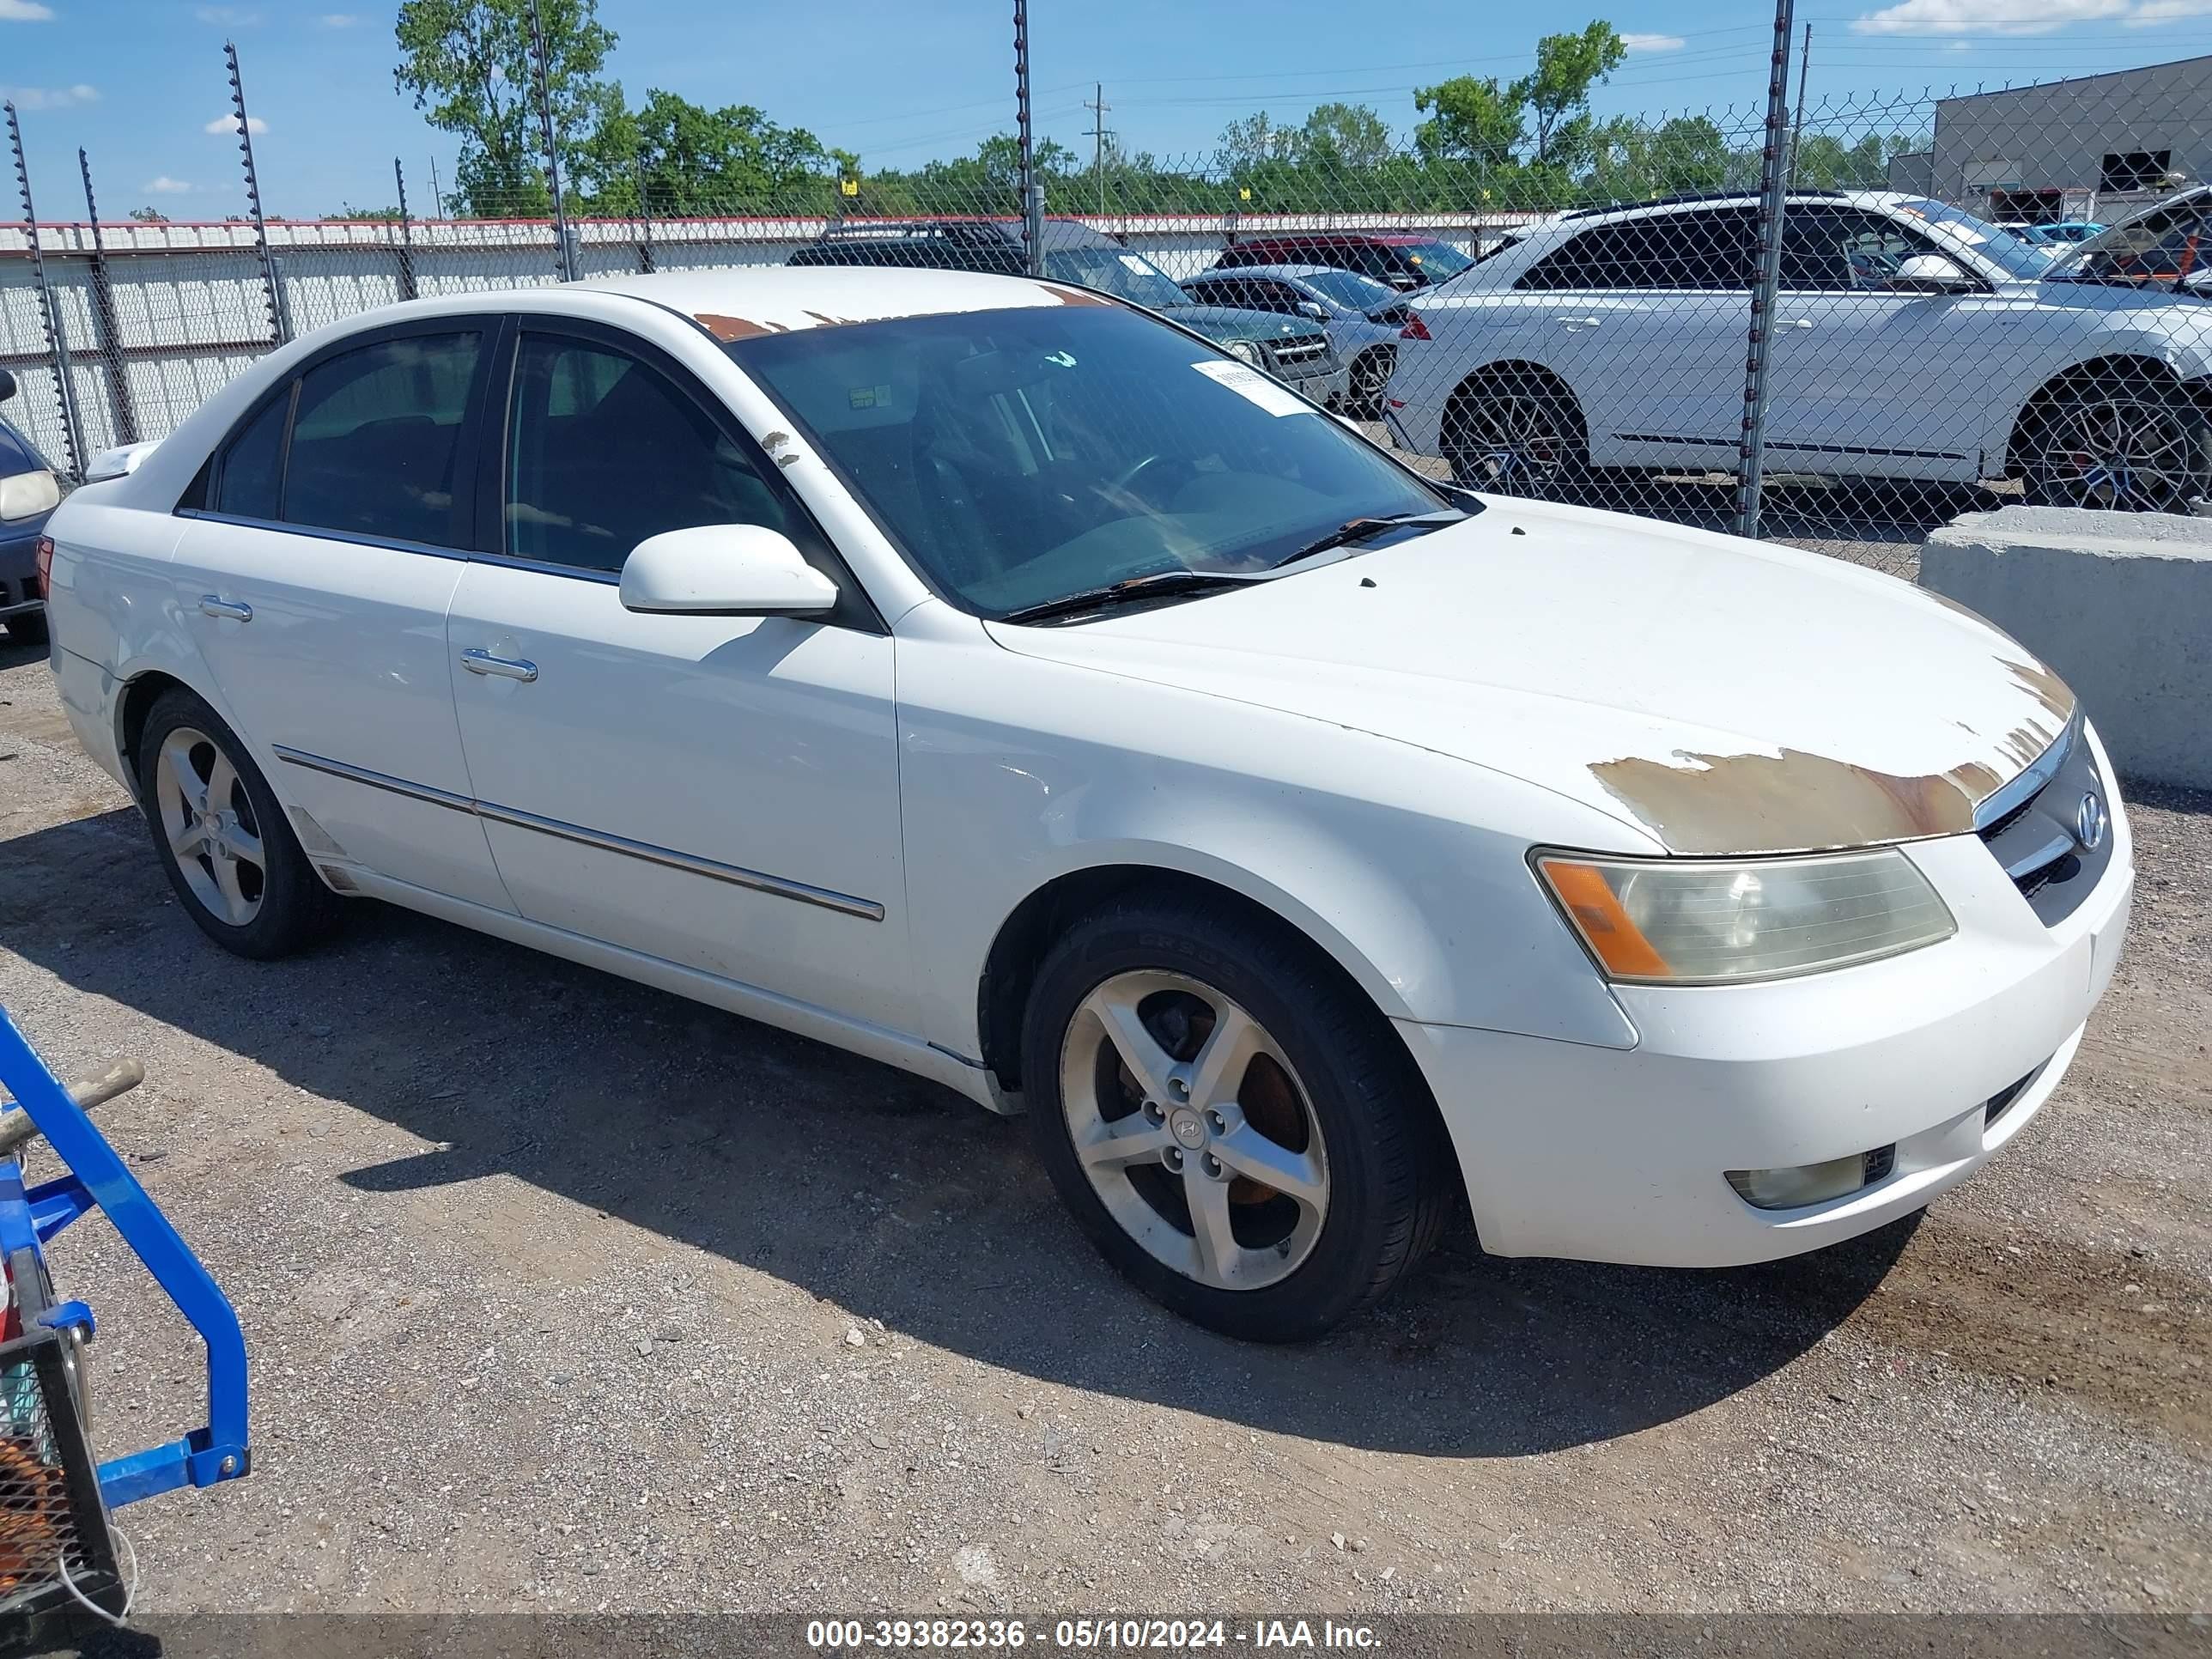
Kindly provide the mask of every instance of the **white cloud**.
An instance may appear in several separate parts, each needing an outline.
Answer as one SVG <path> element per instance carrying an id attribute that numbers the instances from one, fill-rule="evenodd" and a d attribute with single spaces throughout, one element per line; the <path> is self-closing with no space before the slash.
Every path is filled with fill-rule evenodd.
<path id="1" fill-rule="evenodd" d="M 51 8 L 35 0 L 0 0 L 0 21 L 51 21 L 54 15 Z"/>
<path id="2" fill-rule="evenodd" d="M 236 133 L 236 122 L 234 115 L 224 114 L 206 124 L 204 130 L 207 133 L 219 135 Z M 257 136 L 267 131 L 267 124 L 259 116 L 248 116 L 247 129 L 250 134 Z"/>
<path id="3" fill-rule="evenodd" d="M 348 28 L 356 26 L 361 20 L 356 14 L 324 14 L 319 21 L 326 27 L 336 29 Z"/>
<path id="4" fill-rule="evenodd" d="M 1621 34 L 1620 38 L 1628 52 L 1632 54 L 1646 54 L 1674 52 L 1682 49 L 1686 43 L 1683 37 L 1666 33 L 1631 32 Z"/>
<path id="5" fill-rule="evenodd" d="M 163 174 L 158 176 L 143 185 L 141 188 L 146 192 L 161 194 L 188 193 L 195 188 L 191 184 Z"/>
<path id="6" fill-rule="evenodd" d="M 249 27 L 261 22 L 261 14 L 256 11 L 229 6 L 200 6 L 196 9 L 195 15 L 200 22 L 228 27 Z"/>
<path id="7" fill-rule="evenodd" d="M 1931 35 L 1966 34 L 2028 35 L 2051 33 L 2075 22 L 2124 17 L 2131 9 L 2130 0 L 1902 0 L 1899 3 L 1860 16 L 1850 25 L 1856 33 Z"/>
<path id="8" fill-rule="evenodd" d="M 96 88 L 89 85 L 80 83 L 64 88 L 0 88 L 0 100 L 13 102 L 21 111 L 30 111 L 64 108 L 97 102 L 100 95 Z"/>
<path id="9" fill-rule="evenodd" d="M 2152 27 L 2166 22 L 2212 13 L 2212 0 L 2142 0 L 2123 21 L 2127 27 Z"/>

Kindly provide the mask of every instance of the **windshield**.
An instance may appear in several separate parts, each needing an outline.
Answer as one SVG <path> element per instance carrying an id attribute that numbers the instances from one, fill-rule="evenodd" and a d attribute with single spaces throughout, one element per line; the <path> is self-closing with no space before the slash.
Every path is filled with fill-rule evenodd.
<path id="1" fill-rule="evenodd" d="M 2180 290 L 2193 275 L 2195 291 L 2203 292 L 2203 272 L 2212 264 L 2212 194 L 2203 194 L 2156 208 L 2069 250 L 2051 274 L 2053 279 L 2106 283 L 2155 289 Z"/>
<path id="2" fill-rule="evenodd" d="M 2051 255 L 2048 250 L 2038 248 L 2008 232 L 1960 209 L 1928 199 L 1911 199 L 1896 203 L 1896 210 L 1942 227 L 1950 240 L 1966 246 L 1979 257 L 2001 268 L 2013 277 L 2028 280 L 2041 278 L 2050 269 Z"/>
<path id="3" fill-rule="evenodd" d="M 743 340 L 728 347 L 733 360 L 784 407 L 935 588 L 971 611 L 992 618 L 1130 579 L 1180 570 L 1231 574 L 1263 571 L 1354 519 L 1435 513 L 1453 505 L 1279 383 L 1156 321 L 1119 307 L 1082 304 L 951 313 L 805 330 Z"/>
<path id="4" fill-rule="evenodd" d="M 1468 268 L 1474 262 L 1448 243 L 1424 242 L 1403 249 L 1409 263 L 1419 269 L 1431 283 L 1438 283 Z"/>
<path id="5" fill-rule="evenodd" d="M 1192 297 L 1144 257 L 1116 248 L 1102 246 L 1054 250 L 1048 249 L 1042 258 L 1047 276 L 1097 289 L 1152 309 L 1160 310 L 1191 305 Z"/>
<path id="6" fill-rule="evenodd" d="M 1331 269 L 1313 270 L 1301 275 L 1297 280 L 1304 285 L 1319 292 L 1337 303 L 1364 313 L 1382 305 L 1395 303 L 1400 299 L 1399 291 L 1386 283 L 1352 271 Z"/>

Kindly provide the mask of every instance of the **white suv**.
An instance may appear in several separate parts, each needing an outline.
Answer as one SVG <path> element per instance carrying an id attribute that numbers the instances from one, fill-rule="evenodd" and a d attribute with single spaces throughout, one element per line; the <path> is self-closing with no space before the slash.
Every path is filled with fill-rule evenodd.
<path id="1" fill-rule="evenodd" d="M 1784 220 L 1780 293 L 1771 331 L 1766 453 L 1775 469 L 1957 482 L 2021 477 L 2033 502 L 2175 511 L 2204 490 L 2212 393 L 2212 300 L 2191 255 L 2208 210 L 2196 197 L 2168 204 L 2057 261 L 1959 209 L 1893 192 L 1792 193 Z M 1733 195 L 1561 215 L 1421 298 L 1401 343 L 1384 414 L 1398 439 L 1418 453 L 1448 458 L 1461 480 L 1492 489 L 1543 489 L 1588 466 L 1693 469 L 1734 465 L 1742 433 L 1750 290 L 1758 256 L 1757 202 Z M 2165 263 L 2100 258 L 2100 246 L 2124 233 L 2130 246 L 2175 244 Z"/>

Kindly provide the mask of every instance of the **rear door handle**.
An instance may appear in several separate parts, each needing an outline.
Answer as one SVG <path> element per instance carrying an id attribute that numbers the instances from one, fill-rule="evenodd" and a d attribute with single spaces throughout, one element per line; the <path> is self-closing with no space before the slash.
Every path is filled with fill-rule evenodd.
<path id="1" fill-rule="evenodd" d="M 1778 326 L 1804 330 L 1812 329 L 1814 325 L 1813 319 L 1802 318 L 1778 319 Z"/>
<path id="2" fill-rule="evenodd" d="M 1562 318 L 1559 319 L 1560 325 L 1571 331 L 1579 331 L 1598 328 L 1601 323 L 1601 318 L 1585 316 L 1582 317 Z"/>
<path id="3" fill-rule="evenodd" d="M 202 614 L 211 618 L 236 620 L 241 623 L 251 622 L 253 613 L 249 604 L 225 600 L 216 594 L 203 595 L 198 604 Z"/>
<path id="4" fill-rule="evenodd" d="M 468 648 L 460 653 L 460 660 L 465 669 L 478 675 L 506 678 L 527 683 L 537 680 L 538 672 L 535 664 L 526 659 L 501 658 L 478 648 Z"/>

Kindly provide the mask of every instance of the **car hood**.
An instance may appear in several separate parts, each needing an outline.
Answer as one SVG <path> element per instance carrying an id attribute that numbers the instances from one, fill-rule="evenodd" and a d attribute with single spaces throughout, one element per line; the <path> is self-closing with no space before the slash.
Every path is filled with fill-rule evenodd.
<path id="1" fill-rule="evenodd" d="M 1310 337 L 1322 332 L 1324 325 L 1315 319 L 1289 317 L 1255 309 L 1192 303 L 1172 307 L 1164 313 L 1189 329 L 1216 340 L 1262 340 L 1296 337 Z"/>
<path id="2" fill-rule="evenodd" d="M 1902 582 L 1828 557 L 1592 510 L 1504 502 L 1454 526 L 1265 584 L 1143 611 L 1054 627 L 988 624 L 1008 650 L 1277 709 L 1406 743 L 1525 779 L 1632 823 L 1672 853 L 1688 854 L 1777 853 L 1873 845 L 1969 831 L 1977 806 L 2061 736 L 2075 710 L 2072 691 L 2015 642 L 1974 614 Z"/>

